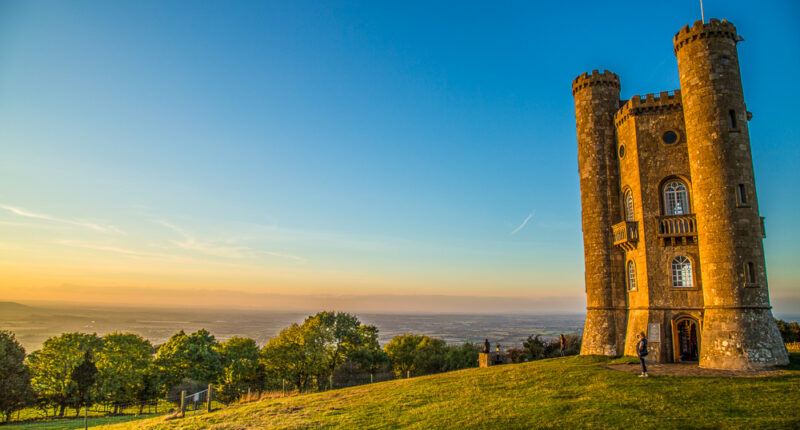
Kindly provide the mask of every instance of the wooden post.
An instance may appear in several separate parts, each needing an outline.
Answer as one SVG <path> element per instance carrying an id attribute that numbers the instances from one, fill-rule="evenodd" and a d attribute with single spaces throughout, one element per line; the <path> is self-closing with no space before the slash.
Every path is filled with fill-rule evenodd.
<path id="1" fill-rule="evenodd" d="M 87 404 L 84 408 L 84 425 L 86 430 L 88 430 L 88 406 Z"/>
<path id="2" fill-rule="evenodd" d="M 186 391 L 184 390 L 185 391 L 181 391 L 180 400 L 180 411 L 181 417 L 185 416 L 186 405 L 185 402 Z"/>
<path id="3" fill-rule="evenodd" d="M 407 370 L 407 379 L 410 378 L 410 370 Z"/>
<path id="4" fill-rule="evenodd" d="M 373 378 L 374 380 L 374 374 L 372 373 L 370 373 L 370 383 L 373 383 L 374 382 Z"/>
<path id="5" fill-rule="evenodd" d="M 213 384 L 209 384 L 208 386 L 207 397 L 207 412 L 211 412 L 212 410 L 212 404 L 213 388 Z"/>
<path id="6" fill-rule="evenodd" d="M 285 379 L 282 379 L 282 397 L 285 396 Z"/>

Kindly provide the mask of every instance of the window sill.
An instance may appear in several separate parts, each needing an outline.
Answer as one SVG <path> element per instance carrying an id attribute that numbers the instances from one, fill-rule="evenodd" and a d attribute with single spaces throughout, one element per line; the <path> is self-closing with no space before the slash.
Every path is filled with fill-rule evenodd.
<path id="1" fill-rule="evenodd" d="M 679 287 L 671 286 L 670 289 L 672 291 L 699 291 L 700 289 L 701 288 L 697 286 L 687 287 Z"/>

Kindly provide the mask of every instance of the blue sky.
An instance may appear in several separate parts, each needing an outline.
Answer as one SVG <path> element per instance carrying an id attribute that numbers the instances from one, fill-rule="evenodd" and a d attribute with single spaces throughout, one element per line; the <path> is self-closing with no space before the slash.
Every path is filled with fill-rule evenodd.
<path id="1" fill-rule="evenodd" d="M 699 19 L 699 2 L 534 2 L 491 5 L 481 2 L 87 2 L 0 2 L 0 154 L 0 269 L 7 273 L 0 295 L 22 300 L 40 298 L 94 300 L 95 293 L 108 300 L 147 301 L 121 291 L 134 288 L 152 292 L 150 298 L 187 289 L 208 289 L 255 294 L 341 295 L 410 294 L 519 296 L 545 303 L 552 297 L 574 297 L 573 310 L 583 308 L 583 264 L 574 113 L 570 85 L 576 74 L 606 68 L 622 76 L 622 97 L 679 88 L 671 37 L 684 25 Z M 800 235 L 797 228 L 800 140 L 797 128 L 799 89 L 793 82 L 800 65 L 800 4 L 794 1 L 753 2 L 705 1 L 706 17 L 727 18 L 746 39 L 739 47 L 746 101 L 754 116 L 750 127 L 761 215 L 767 217 L 766 251 L 772 296 L 800 304 Z"/>

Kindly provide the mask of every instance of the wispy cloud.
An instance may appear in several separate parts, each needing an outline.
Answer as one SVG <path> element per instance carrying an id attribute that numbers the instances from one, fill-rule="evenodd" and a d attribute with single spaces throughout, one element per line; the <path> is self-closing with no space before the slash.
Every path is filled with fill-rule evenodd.
<path id="1" fill-rule="evenodd" d="M 218 241 L 211 241 L 199 239 L 185 229 L 163 220 L 157 222 L 182 236 L 182 240 L 174 240 L 168 241 L 173 245 L 185 250 L 197 252 L 212 256 L 230 259 L 241 259 L 256 258 L 263 255 L 294 260 L 301 262 L 306 262 L 304 258 L 295 255 L 274 251 L 265 251 L 251 248 L 251 247 L 231 245 L 241 238 L 230 238 L 226 240 Z"/>
<path id="2" fill-rule="evenodd" d="M 100 232 L 108 233 L 125 234 L 123 231 L 112 225 L 103 225 L 92 222 L 62 218 L 30 211 L 29 210 L 17 207 L 5 205 L 0 205 L 0 208 L 18 216 L 27 218 L 36 219 L 85 228 Z"/>
<path id="3" fill-rule="evenodd" d="M 521 224 L 510 233 L 510 235 L 514 235 L 521 231 L 534 216 L 536 211 L 534 210 L 527 216 Z"/>
<path id="4" fill-rule="evenodd" d="M 117 253 L 132 256 L 159 258 L 171 257 L 164 254 L 153 253 L 140 251 L 124 248 L 112 246 L 88 243 L 80 241 L 70 240 L 56 240 L 54 243 L 61 245 L 70 247 Z"/>

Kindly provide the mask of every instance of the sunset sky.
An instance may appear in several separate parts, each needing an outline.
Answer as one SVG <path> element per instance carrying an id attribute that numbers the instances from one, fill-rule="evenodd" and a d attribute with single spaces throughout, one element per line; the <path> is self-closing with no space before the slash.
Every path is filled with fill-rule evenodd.
<path id="1" fill-rule="evenodd" d="M 468 310 L 581 311 L 585 306 L 575 120 L 570 84 L 576 74 L 606 68 L 621 75 L 623 98 L 680 87 L 671 38 L 682 26 L 700 18 L 698 1 L 564 2 L 390 2 L 22 1 L 0 1 L 0 300 L 245 306 L 250 307 L 371 307 L 380 310 L 452 310 L 452 302 Z M 766 256 L 775 313 L 800 309 L 800 133 L 798 129 L 800 90 L 800 3 L 794 0 L 762 2 L 706 0 L 704 15 L 732 20 L 746 41 L 738 45 L 746 100 L 754 115 L 750 128 L 760 209 L 767 222 Z"/>

